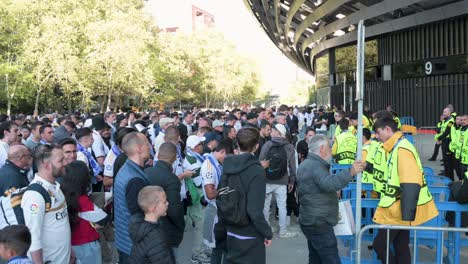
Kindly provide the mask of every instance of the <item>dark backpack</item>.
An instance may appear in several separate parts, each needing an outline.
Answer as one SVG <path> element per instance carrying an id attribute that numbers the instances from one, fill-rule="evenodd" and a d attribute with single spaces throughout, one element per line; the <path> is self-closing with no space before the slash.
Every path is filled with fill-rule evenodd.
<path id="1" fill-rule="evenodd" d="M 267 179 L 272 180 L 278 180 L 282 178 L 287 172 L 287 164 L 288 166 L 287 154 L 285 148 L 286 144 L 273 143 L 267 155 L 266 159 L 270 162 L 270 166 L 266 170 L 266 175 Z"/>
<path id="2" fill-rule="evenodd" d="M 221 180 L 218 186 L 217 196 L 216 200 L 217 210 L 217 214 L 221 222 L 222 223 L 227 225 L 242 226 L 246 226 L 251 222 L 247 214 L 247 210 L 246 206 L 247 202 L 246 191 L 242 182 L 240 174 L 227 174 L 223 173 Z"/>

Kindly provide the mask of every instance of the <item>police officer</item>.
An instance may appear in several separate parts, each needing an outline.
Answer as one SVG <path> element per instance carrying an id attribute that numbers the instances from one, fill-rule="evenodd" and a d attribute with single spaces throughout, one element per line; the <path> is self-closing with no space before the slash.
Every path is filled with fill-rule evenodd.
<path id="1" fill-rule="evenodd" d="M 375 223 L 386 225 L 397 225 L 414 226 L 423 224 L 438 215 L 437 209 L 427 186 L 423 173 L 422 165 L 418 154 L 414 146 L 398 131 L 396 122 L 390 118 L 383 118 L 378 120 L 374 125 L 377 138 L 384 144 L 382 146 L 388 156 L 387 160 L 386 179 L 386 183 L 373 219 Z M 389 241 L 393 246 L 394 251 L 389 251 L 389 263 L 411 263 L 411 258 L 409 246 L 409 230 L 390 230 Z M 380 230 L 373 243 L 373 247 L 376 252 L 379 259 L 386 264 L 387 252 L 386 248 L 387 242 L 387 230 Z"/>
<path id="2" fill-rule="evenodd" d="M 434 137 L 435 144 L 433 153 L 429 161 L 436 161 L 439 151 L 441 144 L 438 144 L 437 141 L 438 141 L 437 138 L 442 134 L 441 131 L 441 127 L 444 119 L 442 115 L 440 116 L 440 120 L 437 124 L 436 131 L 436 133 Z"/>
<path id="3" fill-rule="evenodd" d="M 455 119 L 452 115 L 450 108 L 446 107 L 443 111 L 442 115 L 443 115 L 444 120 L 442 124 L 441 129 L 442 134 L 437 138 L 437 143 L 441 144 L 442 148 L 444 168 L 444 174 L 448 177 L 453 180 L 454 176 L 453 171 L 452 160 L 452 156 L 449 150 L 450 139 L 451 131 L 451 127 L 455 124 Z"/>
<path id="4" fill-rule="evenodd" d="M 459 171 L 463 172 L 467 171 L 468 165 L 468 114 L 464 114 L 461 119 L 460 124 L 461 128 L 460 129 L 458 139 L 458 143 L 456 147 L 455 156 L 458 162 L 457 161 L 458 169 Z"/>

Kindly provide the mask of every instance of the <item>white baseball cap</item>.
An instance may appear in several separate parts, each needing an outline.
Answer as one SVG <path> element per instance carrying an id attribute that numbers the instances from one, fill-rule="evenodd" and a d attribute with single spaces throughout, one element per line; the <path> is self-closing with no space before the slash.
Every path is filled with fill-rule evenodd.
<path id="1" fill-rule="evenodd" d="M 200 137 L 196 135 L 192 135 L 187 138 L 187 142 L 186 146 L 192 149 L 202 142 L 203 142 L 207 139 L 204 137 Z"/>

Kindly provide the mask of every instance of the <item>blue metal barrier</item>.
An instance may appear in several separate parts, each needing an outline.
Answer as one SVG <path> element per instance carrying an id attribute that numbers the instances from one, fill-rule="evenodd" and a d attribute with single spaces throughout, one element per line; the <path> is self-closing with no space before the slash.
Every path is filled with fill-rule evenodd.
<path id="1" fill-rule="evenodd" d="M 436 255 L 437 261 L 442 261 L 444 254 L 444 246 L 447 246 L 447 260 L 451 263 L 460 263 L 460 253 L 459 248 L 462 246 L 468 246 L 468 239 L 461 239 L 460 235 L 457 231 L 464 231 L 468 229 L 460 229 L 461 225 L 461 212 L 468 212 L 468 205 L 463 205 L 453 202 L 436 201 L 436 205 L 439 211 L 439 215 L 433 219 L 417 227 L 407 226 L 382 226 L 369 224 L 362 229 L 359 236 L 358 249 L 362 249 L 360 244 L 363 240 L 370 241 L 376 236 L 377 232 L 370 233 L 370 229 L 384 229 L 388 228 L 393 229 L 403 229 L 412 231 L 410 233 L 413 246 L 413 259 L 417 261 L 413 263 L 422 263 L 418 261 L 418 245 L 425 245 L 430 246 L 436 250 Z M 375 209 L 380 201 L 377 199 L 362 199 L 362 209 Z M 442 227 L 446 225 L 445 217 L 445 213 L 451 211 L 455 213 L 455 228 Z M 358 252 L 358 257 L 359 263 L 379 263 L 374 253 L 372 259 L 360 259 L 361 252 Z M 355 263 L 351 253 L 351 257 L 347 256 L 340 257 L 343 263 Z M 353 248 L 355 242 L 353 236 L 341 237 L 349 241 L 349 245 Z M 355 209 L 356 199 L 349 199 L 355 214 Z M 448 239 L 444 240 L 442 235 L 445 231 L 454 233 L 449 233 Z M 440 193 L 445 192 L 442 187 L 436 186 L 432 189 L 438 190 Z M 440 232 L 433 232 L 435 231 L 442 231 Z"/>
<path id="2" fill-rule="evenodd" d="M 432 168 L 423 166 L 423 171 L 425 176 L 428 177 L 426 176 L 431 176 L 435 175 L 434 170 Z"/>
<path id="3" fill-rule="evenodd" d="M 400 123 L 403 125 L 408 125 L 415 126 L 414 118 L 412 117 L 401 117 L 400 119 Z"/>
<path id="4" fill-rule="evenodd" d="M 425 176 L 426 181 L 428 185 L 441 186 L 449 186 L 447 185 L 453 181 L 449 178 L 445 176 L 439 175 L 427 175 L 429 176 Z"/>
<path id="5" fill-rule="evenodd" d="M 333 163 L 330 167 L 330 173 L 332 174 L 336 174 L 343 170 L 348 170 L 350 169 L 352 165 L 350 164 L 341 164 Z"/>

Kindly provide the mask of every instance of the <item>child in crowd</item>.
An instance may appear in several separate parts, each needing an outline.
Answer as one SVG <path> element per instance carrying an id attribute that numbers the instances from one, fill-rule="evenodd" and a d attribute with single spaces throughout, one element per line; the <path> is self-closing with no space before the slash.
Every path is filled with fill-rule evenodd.
<path id="1" fill-rule="evenodd" d="M 81 161 L 73 161 L 65 167 L 65 173 L 61 186 L 67 202 L 70 224 L 72 232 L 71 239 L 72 247 L 78 260 L 83 264 L 102 264 L 102 258 L 101 247 L 99 241 L 99 234 L 96 229 L 104 225 L 108 218 L 107 214 L 101 209 L 94 204 L 89 195 L 91 187 L 91 176 L 87 165 Z"/>
<path id="2" fill-rule="evenodd" d="M 131 238 L 133 243 L 130 256 L 129 263 L 143 263 L 174 264 L 175 262 L 174 257 L 166 241 L 167 241 L 163 231 L 161 230 L 159 222 L 160 217 L 165 216 L 168 208 L 168 204 L 164 190 L 158 186 L 146 186 L 138 193 L 138 205 L 144 213 L 144 215 L 138 214 L 132 216 L 129 228 Z"/>
<path id="3" fill-rule="evenodd" d="M 26 226 L 22 225 L 14 225 L 6 227 L 0 231 L 0 257 L 8 261 L 7 264 L 32 264 L 32 262 L 26 255 L 29 248 L 31 244 L 31 235 L 29 230 Z"/>

